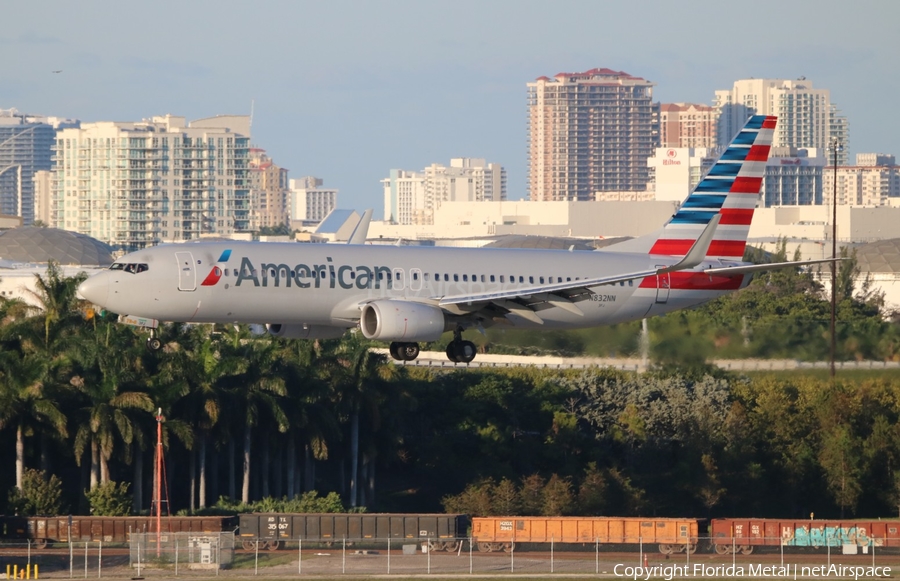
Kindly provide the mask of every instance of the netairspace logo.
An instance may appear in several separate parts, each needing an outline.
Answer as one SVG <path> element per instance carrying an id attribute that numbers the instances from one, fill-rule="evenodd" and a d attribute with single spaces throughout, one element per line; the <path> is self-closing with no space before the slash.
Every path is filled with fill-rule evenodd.
<path id="1" fill-rule="evenodd" d="M 852 566 L 835 564 L 818 566 L 798 565 L 765 565 L 761 564 L 718 566 L 700 564 L 686 565 L 629 566 L 618 563 L 614 568 L 614 576 L 635 580 L 664 579 L 668 581 L 678 578 L 726 578 L 737 577 L 760 578 L 825 578 L 830 577 L 855 579 L 891 576 L 891 567 L 883 566 Z"/>

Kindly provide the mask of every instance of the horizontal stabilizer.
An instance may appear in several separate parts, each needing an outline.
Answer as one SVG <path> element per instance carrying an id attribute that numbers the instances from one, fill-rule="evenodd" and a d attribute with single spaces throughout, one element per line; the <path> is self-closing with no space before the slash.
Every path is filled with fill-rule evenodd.
<path id="1" fill-rule="evenodd" d="M 804 261 L 795 261 L 749 265 L 740 265 L 725 267 L 720 267 L 705 269 L 704 273 L 711 275 L 732 275 L 749 273 L 786 268 L 806 266 L 825 263 L 839 262 L 848 258 L 829 258 Z"/>

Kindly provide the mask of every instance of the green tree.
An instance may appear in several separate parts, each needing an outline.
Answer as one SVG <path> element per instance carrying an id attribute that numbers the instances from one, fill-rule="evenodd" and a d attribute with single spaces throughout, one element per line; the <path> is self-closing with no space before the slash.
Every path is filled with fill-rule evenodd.
<path id="1" fill-rule="evenodd" d="M 89 503 L 92 516 L 126 516 L 130 513 L 130 509 L 132 504 L 132 497 L 128 490 L 129 486 L 127 482 L 118 483 L 111 481 L 100 484 L 95 488 L 84 491 L 85 496 Z"/>
<path id="2" fill-rule="evenodd" d="M 62 483 L 56 475 L 51 475 L 48 480 L 44 472 L 33 469 L 29 469 L 24 472 L 22 487 L 13 489 L 9 496 L 9 506 L 14 513 L 23 516 L 53 516 L 62 513 Z"/>

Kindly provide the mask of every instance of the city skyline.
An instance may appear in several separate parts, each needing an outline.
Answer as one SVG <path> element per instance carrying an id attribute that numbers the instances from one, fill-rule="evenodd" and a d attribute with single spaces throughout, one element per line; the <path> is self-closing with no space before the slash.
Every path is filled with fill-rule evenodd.
<path id="1" fill-rule="evenodd" d="M 105 1 L 74 5 L 57 0 L 9 6 L 0 42 L 0 108 L 92 121 L 134 121 L 168 113 L 193 119 L 228 114 L 254 114 L 252 140 L 293 176 L 316 175 L 341 190 L 341 207 L 382 209 L 381 180 L 389 169 L 422 167 L 453 157 L 485 157 L 507 168 L 510 200 L 527 196 L 527 84 L 539 77 L 603 67 L 624 71 L 654 83 L 654 101 L 712 104 L 716 91 L 730 87 L 738 78 L 807 78 L 830 93 L 851 125 L 850 159 L 860 152 L 895 153 L 900 121 L 890 113 L 890 97 L 900 93 L 900 76 L 891 73 L 899 44 L 890 27 L 900 5 L 862 1 L 853 13 L 880 16 L 867 19 L 846 14 L 836 2 L 781 4 L 763 1 L 746 6 L 699 2 L 677 8 L 659 1 L 628 7 L 587 2 L 561 2 L 550 9 L 538 2 L 457 3 L 451 12 L 436 4 L 413 2 L 356 3 L 264 2 L 251 9 L 232 2 L 155 3 L 152 10 Z"/>

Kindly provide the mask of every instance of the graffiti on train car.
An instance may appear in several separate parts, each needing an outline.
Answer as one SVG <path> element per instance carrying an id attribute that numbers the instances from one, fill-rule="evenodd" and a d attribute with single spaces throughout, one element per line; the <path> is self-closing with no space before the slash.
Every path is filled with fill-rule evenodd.
<path id="1" fill-rule="evenodd" d="M 801 526 L 793 529 L 789 527 L 783 527 L 782 534 L 785 546 L 809 546 L 813 547 L 830 546 L 835 547 L 854 544 L 860 546 L 867 546 L 871 544 L 873 539 L 869 537 L 865 528 L 856 526 L 848 527 L 835 527 L 827 526 L 813 527 Z M 883 541 L 875 539 L 875 543 L 880 545 Z"/>

